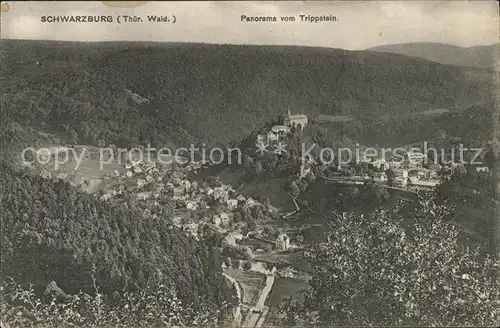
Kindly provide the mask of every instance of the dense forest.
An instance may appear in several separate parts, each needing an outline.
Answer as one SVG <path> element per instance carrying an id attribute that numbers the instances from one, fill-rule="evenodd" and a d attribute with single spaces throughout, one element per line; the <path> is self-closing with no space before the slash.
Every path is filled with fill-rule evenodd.
<path id="1" fill-rule="evenodd" d="M 495 119 L 495 103 L 491 101 L 485 104 L 468 107 L 460 111 L 448 112 L 436 116 L 414 115 L 408 115 L 404 117 L 398 117 L 370 120 L 361 120 L 345 123 L 320 123 L 316 124 L 318 130 L 324 133 L 334 133 L 338 136 L 343 136 L 365 145 L 377 145 L 392 147 L 406 145 L 425 141 L 436 143 L 439 139 L 448 146 L 452 146 L 453 142 L 461 142 L 466 147 L 486 147 L 488 142 L 494 139 L 493 123 Z"/>
<path id="2" fill-rule="evenodd" d="M 147 286 L 161 286 L 175 290 L 180 299 L 196 308 L 203 306 L 217 307 L 232 300 L 232 289 L 227 287 L 221 270 L 222 258 L 220 253 L 212 244 L 194 240 L 171 225 L 168 217 L 153 217 L 140 211 L 102 201 L 91 195 L 80 191 L 63 181 L 54 182 L 24 171 L 17 171 L 2 163 L 0 175 L 2 242 L 2 277 L 12 277 L 18 284 L 33 283 L 35 292 L 41 293 L 52 280 L 67 293 L 74 294 L 79 292 L 92 293 L 94 289 L 94 281 L 105 295 L 111 296 L 114 292 L 139 290 Z"/>
<path id="3" fill-rule="evenodd" d="M 289 47 L 143 43 L 75 43 L 3 40 L 2 45 L 2 78 L 4 126 L 1 131 L 12 130 L 13 121 L 43 132 L 62 135 L 70 142 L 97 144 L 99 140 L 108 143 L 127 146 L 148 141 L 170 145 L 188 142 L 228 143 L 250 133 L 258 125 L 290 110 L 313 117 L 318 114 L 341 115 L 352 115 L 356 117 L 416 113 L 435 108 L 460 109 L 487 102 L 490 97 L 493 74 L 487 70 L 454 67 L 394 54 L 350 51 L 335 49 Z M 149 100 L 150 104 L 137 104 L 124 89 L 126 88 Z M 3 134 L 1 139 L 13 137 Z"/>

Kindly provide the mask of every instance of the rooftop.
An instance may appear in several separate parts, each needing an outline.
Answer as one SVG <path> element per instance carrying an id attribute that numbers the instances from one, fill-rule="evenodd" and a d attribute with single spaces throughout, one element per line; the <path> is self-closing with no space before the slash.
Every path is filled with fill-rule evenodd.
<path id="1" fill-rule="evenodd" d="M 306 118 L 307 120 L 307 116 L 303 114 L 295 114 L 287 116 L 291 119 L 293 119 Z"/>
<path id="2" fill-rule="evenodd" d="M 273 126 L 271 130 L 276 133 L 277 132 L 286 131 L 286 132 L 290 131 L 290 128 L 288 126 L 282 125 L 276 125 L 274 126 Z"/>

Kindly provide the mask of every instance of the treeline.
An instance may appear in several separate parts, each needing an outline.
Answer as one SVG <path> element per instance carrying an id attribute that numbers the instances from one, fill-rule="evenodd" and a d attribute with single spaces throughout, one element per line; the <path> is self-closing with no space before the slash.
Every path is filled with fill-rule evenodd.
<path id="1" fill-rule="evenodd" d="M 153 217 L 138 210 L 133 210 L 121 205 L 115 205 L 80 191 L 63 181 L 54 182 L 23 171 L 16 171 L 3 163 L 0 172 L 2 243 L 2 277 L 13 277 L 19 283 L 33 283 L 36 292 L 42 292 L 50 281 L 55 281 L 66 293 L 75 294 L 81 291 L 91 293 L 94 288 L 93 275 L 104 294 L 111 295 L 115 292 L 135 291 L 146 286 L 164 286 L 175 291 L 181 300 L 196 307 L 206 305 L 216 307 L 232 299 L 232 291 L 228 289 L 221 273 L 222 257 L 216 247 L 204 242 L 197 242 L 171 225 L 168 217 Z"/>

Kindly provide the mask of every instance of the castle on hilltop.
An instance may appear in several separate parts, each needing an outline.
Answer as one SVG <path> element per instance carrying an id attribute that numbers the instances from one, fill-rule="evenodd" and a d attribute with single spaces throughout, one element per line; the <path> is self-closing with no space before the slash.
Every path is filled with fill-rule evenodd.
<path id="1" fill-rule="evenodd" d="M 283 125 L 274 125 L 271 129 L 267 134 L 259 134 L 257 137 L 257 144 L 263 144 L 277 142 L 283 137 L 290 132 L 292 128 L 303 130 L 308 123 L 308 117 L 303 114 L 298 114 L 292 115 L 290 110 L 288 110 L 288 115 L 284 119 Z"/>

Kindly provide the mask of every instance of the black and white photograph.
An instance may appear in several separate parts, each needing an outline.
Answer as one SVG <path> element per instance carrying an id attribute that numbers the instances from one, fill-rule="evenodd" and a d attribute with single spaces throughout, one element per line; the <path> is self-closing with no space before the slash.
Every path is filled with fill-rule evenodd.
<path id="1" fill-rule="evenodd" d="M 0 328 L 195 327 L 251 328 L 268 327 L 496 327 L 500 326 L 500 232 L 499 123 L 500 22 L 498 1 L 421 1 L 2 1 L 0 8 L 0 226 Z"/>

